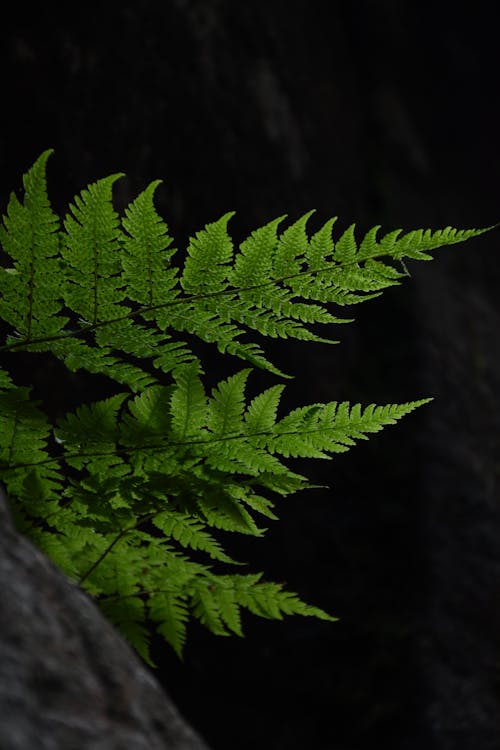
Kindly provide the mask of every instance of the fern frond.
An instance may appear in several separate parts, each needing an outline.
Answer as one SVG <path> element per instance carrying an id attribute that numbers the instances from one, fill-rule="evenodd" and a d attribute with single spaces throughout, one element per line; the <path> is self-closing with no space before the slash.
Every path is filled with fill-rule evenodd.
<path id="1" fill-rule="evenodd" d="M 146 307 L 153 307 L 177 296 L 180 292 L 176 288 L 178 271 L 170 265 L 176 250 L 170 247 L 173 240 L 168 233 L 168 227 L 155 210 L 153 202 L 154 191 L 162 181 L 158 180 L 151 183 L 125 210 L 125 216 L 121 222 L 128 234 L 123 241 L 122 264 L 122 275 L 128 298 Z"/>
<path id="2" fill-rule="evenodd" d="M 39 513 L 42 507 L 49 508 L 59 495 L 64 480 L 57 459 L 47 461 L 48 451 L 47 442 L 51 432 L 51 426 L 38 404 L 30 399 L 30 389 L 23 387 L 12 387 L 0 392 L 0 459 L 1 479 L 5 483 L 8 494 L 23 500 L 23 506 L 28 512 L 33 511 Z"/>
<path id="3" fill-rule="evenodd" d="M 241 607 L 258 616 L 270 619 L 282 620 L 284 615 L 295 615 L 310 616 L 332 622 L 338 619 L 329 615 L 319 608 L 306 604 L 296 594 L 283 590 L 283 585 L 261 581 L 262 573 L 245 575 L 203 575 L 192 578 L 190 584 L 180 591 L 165 590 L 161 592 L 152 592 L 149 598 L 150 617 L 159 624 L 156 629 L 172 646 L 181 657 L 186 637 L 186 625 L 190 610 L 201 623 L 215 635 L 227 636 L 233 633 L 243 638 L 243 630 L 241 618 Z"/>
<path id="4" fill-rule="evenodd" d="M 283 614 L 309 616 L 324 620 L 333 622 L 339 619 L 328 614 L 321 609 L 307 604 L 292 592 L 283 590 L 282 585 L 269 582 L 260 582 L 260 573 L 258 578 L 254 576 L 234 576 L 235 583 L 234 585 L 236 596 L 240 604 L 256 615 L 272 619 L 283 619 Z"/>
<path id="5" fill-rule="evenodd" d="M 333 240 L 334 217 L 309 237 L 311 210 L 283 229 L 284 215 L 253 231 L 235 250 L 228 229 L 231 211 L 190 238 L 185 262 L 173 267 L 174 243 L 153 202 L 159 181 L 152 182 L 119 216 L 112 206 L 112 190 L 119 173 L 94 182 L 76 196 L 62 225 L 50 206 L 46 189 L 46 150 L 23 178 L 25 193 L 22 203 L 13 193 L 0 228 L 0 240 L 6 259 L 0 265 L 0 317 L 7 325 L 7 337 L 0 350 L 53 353 L 70 370 L 102 375 L 123 386 L 114 395 L 79 407 L 52 426 L 28 388 L 18 387 L 0 363 L 0 479 L 6 486 L 18 526 L 73 580 L 86 589 L 150 665 L 148 620 L 181 657 L 190 615 L 218 635 L 243 634 L 241 608 L 273 620 L 293 613 L 331 621 L 336 619 L 259 575 L 220 574 L 195 558 L 208 555 L 214 564 L 237 565 L 219 542 L 219 531 L 262 537 L 266 531 L 255 519 L 277 517 L 269 492 L 282 496 L 316 486 L 284 464 L 288 457 L 332 458 L 432 399 L 364 407 L 346 402 L 313 403 L 279 415 L 283 385 L 273 385 L 247 402 L 245 390 L 250 366 L 220 381 L 207 397 L 201 363 L 186 339 L 193 336 L 255 367 L 286 377 L 268 358 L 254 335 L 336 343 L 317 334 L 316 326 L 352 322 L 336 316 L 327 305 L 355 305 L 376 297 L 403 279 L 404 259 L 430 260 L 429 251 L 477 236 L 488 229 L 392 231 L 378 238 L 380 226 L 371 227 L 358 244 L 354 223 Z"/>
<path id="6" fill-rule="evenodd" d="M 184 342 L 178 342 L 174 341 L 166 343 L 168 337 L 164 337 L 160 350 L 155 352 L 155 356 L 153 360 L 153 365 L 164 373 L 169 373 L 177 369 L 182 365 L 192 362 L 196 360 L 195 356 Z"/>
<path id="7" fill-rule="evenodd" d="M 59 247 L 58 237 L 59 219 L 52 210 L 47 194 L 45 174 L 46 164 L 52 150 L 47 150 L 39 158 L 23 178 L 25 193 L 22 204 L 12 192 L 0 231 L 0 242 L 4 251 L 13 260 L 13 267 L 0 267 L 0 316 L 14 328 L 16 336 L 25 342 L 60 333 L 68 319 L 59 314 L 62 308 L 60 281 L 60 268 L 58 259 Z"/>
<path id="8" fill-rule="evenodd" d="M 279 278 L 297 274 L 301 269 L 302 260 L 307 251 L 309 241 L 305 230 L 307 221 L 314 212 L 313 209 L 301 217 L 284 231 L 280 237 L 275 250 L 273 261 L 273 277 Z"/>
<path id="9" fill-rule="evenodd" d="M 213 493 L 198 498 L 197 507 L 210 526 L 221 530 L 241 533 L 247 535 L 258 536 L 262 536 L 265 531 L 257 526 L 253 518 L 243 505 L 238 498 L 234 497 L 234 493 L 228 492 Z"/>
<path id="10" fill-rule="evenodd" d="M 191 596 L 191 604 L 193 613 L 196 618 L 215 635 L 224 636 L 229 635 L 222 618 L 214 584 L 209 579 L 206 581 L 202 579 L 196 581 L 193 587 L 193 592 Z"/>
<path id="11" fill-rule="evenodd" d="M 238 636 L 243 637 L 240 608 L 237 598 L 234 584 L 229 576 L 219 576 L 211 585 L 219 616 L 224 626 Z"/>
<path id="12" fill-rule="evenodd" d="M 206 552 L 212 559 L 227 563 L 238 564 L 231 558 L 225 554 L 220 545 L 206 530 L 206 525 L 196 518 L 188 514 L 180 513 L 167 510 L 154 515 L 152 521 L 156 527 L 163 531 L 167 538 L 170 537 L 185 547 Z"/>
<path id="13" fill-rule="evenodd" d="M 172 433 L 174 438 L 182 440 L 191 435 L 197 435 L 206 424 L 207 406 L 205 391 L 199 376 L 201 369 L 199 362 L 195 361 L 177 369 L 174 374 L 175 381 L 177 386 L 172 395 L 171 399 Z"/>
<path id="14" fill-rule="evenodd" d="M 268 449 L 283 456 L 329 458 L 328 453 L 344 452 L 355 444 L 355 439 L 367 439 L 366 433 L 378 432 L 385 426 L 391 424 L 420 406 L 429 402 L 433 398 L 429 398 L 406 403 L 381 406 L 369 405 L 362 413 L 360 404 L 355 404 L 351 408 L 349 402 L 321 404 L 314 404 L 294 410 L 275 425 L 273 437 L 265 437 L 258 440 L 259 445 L 265 444 Z"/>
<path id="15" fill-rule="evenodd" d="M 8 348 L 28 347 L 25 327 L 14 308 L 30 318 L 29 350 L 52 351 L 63 358 L 67 355 L 73 369 L 84 366 L 84 341 L 78 340 L 94 332 L 97 346 L 89 349 L 89 371 L 107 374 L 136 391 L 155 381 L 151 374 L 127 360 L 128 355 L 150 359 L 159 370 L 169 373 L 195 359 L 185 341 L 170 340 L 171 332 L 190 334 L 217 345 L 219 351 L 238 357 L 253 365 L 284 376 L 267 358 L 257 342 L 242 340 L 250 331 L 265 336 L 338 343 L 309 329 L 309 325 L 352 322 L 326 311 L 324 304 L 353 305 L 375 298 L 406 275 L 390 265 L 405 258 L 429 259 L 424 251 L 465 240 L 488 230 L 418 230 L 402 235 L 398 229 L 377 240 L 378 225 L 368 231 L 358 247 L 353 224 L 334 243 L 330 235 L 335 219 L 329 220 L 309 239 L 305 229 L 312 210 L 277 235 L 283 216 L 252 232 L 233 256 L 233 244 L 226 228 L 232 213 L 227 213 L 191 238 L 181 276 L 171 264 L 173 254 L 168 229 L 153 207 L 153 196 L 159 181 L 152 182 L 126 209 L 121 228 L 111 203 L 111 189 L 119 174 L 95 182 L 74 199 L 62 232 L 57 233 L 57 219 L 46 202 L 45 175 L 46 151 L 24 179 L 27 190 L 24 207 L 12 197 L 10 217 L 6 217 L 9 232 L 3 232 L 5 250 L 16 259 L 18 235 L 25 238 L 29 221 L 45 226 L 40 252 L 44 253 L 43 279 L 50 280 L 50 291 L 44 288 L 37 254 L 29 241 L 22 252 L 24 268 L 0 269 L 5 296 L 5 317 L 17 332 L 18 340 L 9 338 Z M 67 319 L 60 315 L 61 299 L 81 319 L 76 328 L 66 328 Z M 42 291 L 36 304 L 32 300 L 35 288 Z M 35 319 L 37 336 L 31 330 Z M 137 323 L 139 315 L 147 326 Z M 92 349 L 104 349 L 98 355 Z"/>
<path id="16" fill-rule="evenodd" d="M 14 387 L 14 385 L 9 374 L 6 370 L 0 368 L 0 390 L 7 390 Z"/>
<path id="17" fill-rule="evenodd" d="M 246 430 L 248 434 L 257 434 L 269 431 L 275 424 L 278 406 L 284 389 L 283 385 L 277 385 L 271 387 L 254 398 L 248 407 L 245 414 Z"/>
<path id="18" fill-rule="evenodd" d="M 29 536 L 37 545 L 56 565 L 60 567 L 71 580 L 78 581 L 80 569 L 85 566 L 88 554 L 98 556 L 103 550 L 106 543 L 105 538 L 94 530 L 86 528 L 80 524 L 78 516 L 66 509 L 62 511 L 59 507 L 59 512 L 50 514 L 49 522 L 51 527 L 50 531 L 43 530 L 35 526 L 29 529 Z M 89 593 L 95 595 L 99 590 L 98 586 L 95 590 L 89 589 Z"/>
<path id="19" fill-rule="evenodd" d="M 244 491 L 241 496 L 244 503 L 254 510 L 272 520 L 278 520 L 278 518 L 271 509 L 274 507 L 274 503 L 270 500 L 253 492 Z"/>
<path id="20" fill-rule="evenodd" d="M 277 228 L 287 216 L 283 215 L 271 221 L 264 226 L 252 232 L 250 236 L 241 244 L 229 277 L 231 287 L 242 290 L 243 299 L 245 299 L 245 288 L 260 288 L 268 284 L 270 278 L 275 249 L 278 243 Z"/>
<path id="21" fill-rule="evenodd" d="M 168 387 L 157 385 L 145 389 L 128 403 L 129 414 L 124 415 L 121 422 L 120 442 L 125 445 L 134 446 L 138 445 L 157 444 L 161 437 L 167 435 L 171 431 L 172 419 L 170 412 L 170 402 L 174 390 L 173 386 Z"/>
<path id="22" fill-rule="evenodd" d="M 347 265 L 354 261 L 357 253 L 357 246 L 354 233 L 355 224 L 351 224 L 343 233 L 339 239 L 335 244 L 333 254 L 333 261 L 341 265 Z"/>
<path id="23" fill-rule="evenodd" d="M 76 197 L 64 221 L 65 233 L 61 250 L 65 268 L 67 282 L 63 288 L 64 300 L 68 308 L 75 312 L 85 321 L 93 325 L 126 314 L 130 309 L 122 304 L 125 294 L 123 290 L 119 252 L 121 237 L 119 226 L 119 218 L 112 205 L 112 186 L 123 174 L 115 174 L 91 184 Z"/>
<path id="24" fill-rule="evenodd" d="M 55 434 L 59 443 L 63 444 L 66 450 L 65 461 L 75 468 L 81 469 L 85 467 L 93 474 L 102 474 L 116 471 L 117 465 L 121 466 L 123 462 L 115 452 L 119 438 L 118 419 L 118 414 L 127 394 L 121 393 L 102 401 L 79 407 L 75 414 L 69 413 L 60 422 Z"/>
<path id="25" fill-rule="evenodd" d="M 186 624 L 189 618 L 189 610 L 186 603 L 187 595 L 174 590 L 173 591 L 152 595 L 149 599 L 148 606 L 150 619 L 157 624 L 156 630 L 172 647 L 178 656 L 181 658 L 186 640 Z"/>
<path id="26" fill-rule="evenodd" d="M 244 401 L 245 385 L 251 370 L 245 369 L 224 381 L 219 383 L 217 387 L 213 389 L 212 396 L 208 404 L 208 428 L 213 435 L 220 437 L 240 432 L 242 428 L 242 419 L 244 408 Z"/>
<path id="27" fill-rule="evenodd" d="M 227 232 L 227 223 L 235 212 L 227 212 L 218 221 L 209 224 L 191 240 L 187 250 L 188 256 L 186 260 L 181 280 L 182 287 L 186 293 L 194 295 L 218 292 L 225 290 L 227 285 L 227 279 L 233 254 L 233 246 L 232 241 Z"/>
<path id="28" fill-rule="evenodd" d="M 334 243 L 332 237 L 332 228 L 339 217 L 333 217 L 324 223 L 324 224 L 311 238 L 305 251 L 305 256 L 307 264 L 307 268 L 311 271 L 319 270 L 330 262 L 334 247 Z"/>
<path id="29" fill-rule="evenodd" d="M 392 247 L 391 253 L 394 258 L 399 259 L 406 257 L 418 260 L 432 260 L 433 258 L 424 251 L 430 250 L 464 241 L 488 231 L 491 227 L 483 229 L 471 229 L 463 230 L 449 227 L 432 232 L 430 229 L 425 230 L 421 229 L 411 231 L 398 238 Z"/>
<path id="30" fill-rule="evenodd" d="M 216 634 L 226 635 L 225 625 L 238 635 L 242 635 L 241 620 L 239 609 L 243 607 L 258 616 L 273 619 L 283 620 L 283 615 L 299 614 L 305 616 L 312 616 L 329 621 L 336 621 L 338 618 L 329 615 L 321 609 L 308 605 L 292 592 L 284 591 L 282 585 L 274 583 L 261 581 L 262 573 L 245 575 L 218 576 L 217 580 L 204 585 L 203 592 L 206 598 L 201 608 L 202 614 L 206 619 L 203 623 Z"/>

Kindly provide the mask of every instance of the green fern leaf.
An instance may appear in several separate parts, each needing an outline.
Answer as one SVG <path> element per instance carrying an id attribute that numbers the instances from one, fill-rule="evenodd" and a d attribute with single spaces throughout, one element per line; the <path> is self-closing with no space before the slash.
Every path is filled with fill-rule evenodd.
<path id="1" fill-rule="evenodd" d="M 265 530 L 258 527 L 250 514 L 243 505 L 240 499 L 240 490 L 231 485 L 223 489 L 208 491 L 198 499 L 197 507 L 210 526 L 218 529 L 255 536 L 262 536 Z"/>
<path id="2" fill-rule="evenodd" d="M 199 431 L 206 426 L 207 412 L 207 402 L 204 388 L 199 377 L 201 370 L 199 362 L 195 361 L 179 368 L 174 375 L 176 387 L 171 397 L 172 434 L 175 439 L 182 440 L 191 435 L 199 435 Z"/>
<path id="3" fill-rule="evenodd" d="M 201 580 L 196 582 L 192 596 L 192 607 L 193 613 L 197 619 L 215 635 L 224 636 L 228 636 L 229 634 L 224 624 L 223 619 L 221 614 L 214 584 L 209 581 L 203 581 Z"/>
<path id="4" fill-rule="evenodd" d="M 240 246 L 240 251 L 236 256 L 229 278 L 232 287 L 242 289 L 241 298 L 245 300 L 248 293 L 245 289 L 268 284 L 270 278 L 275 250 L 278 243 L 277 228 L 287 216 L 283 215 L 254 231 Z M 254 295 L 250 295 L 251 300 Z"/>
<path id="5" fill-rule="evenodd" d="M 127 394 L 122 393 L 102 401 L 79 407 L 74 414 L 68 414 L 60 421 L 56 434 L 57 440 L 65 446 L 66 452 L 65 459 L 68 464 L 79 469 L 86 467 L 91 473 L 103 474 L 111 472 L 115 474 L 117 467 L 121 475 L 124 468 L 123 461 L 116 453 L 116 445 L 119 439 L 118 414 Z"/>
<path id="6" fill-rule="evenodd" d="M 299 599 L 297 595 L 292 592 L 284 591 L 282 585 L 268 582 L 261 582 L 262 573 L 257 574 L 232 576 L 232 583 L 234 587 L 235 597 L 239 605 L 244 607 L 257 616 L 279 620 L 283 619 L 283 614 L 297 614 L 305 616 L 310 616 L 329 621 L 335 621 L 339 618 L 331 616 L 319 608 L 308 605 Z"/>
<path id="7" fill-rule="evenodd" d="M 206 526 L 198 519 L 186 514 L 174 512 L 167 510 L 154 515 L 152 521 L 156 527 L 162 530 L 166 536 L 174 539 L 182 545 L 182 546 L 205 552 L 213 559 L 228 563 L 237 564 L 232 558 L 225 554 L 220 545 L 206 530 Z"/>
<path id="8" fill-rule="evenodd" d="M 240 608 L 230 576 L 218 576 L 216 583 L 213 584 L 213 591 L 220 617 L 224 625 L 237 635 L 243 637 Z"/>
<path id="9" fill-rule="evenodd" d="M 357 248 L 354 231 L 355 229 L 355 224 L 351 224 L 344 232 L 336 243 L 333 255 L 333 260 L 341 264 L 350 263 L 356 258 Z"/>
<path id="10" fill-rule="evenodd" d="M 0 393 L 0 457 L 1 479 L 5 484 L 9 494 L 24 500 L 28 510 L 32 507 L 39 514 L 45 503 L 45 511 L 53 507 L 48 501 L 56 499 L 60 493 L 63 479 L 57 459 L 47 460 L 47 442 L 51 432 L 51 426 L 36 402 L 30 400 L 30 388 L 14 387 Z"/>
<path id="11" fill-rule="evenodd" d="M 271 430 L 275 423 L 277 411 L 284 388 L 281 384 L 271 387 L 254 398 L 246 411 L 245 418 L 247 434 L 257 434 Z"/>
<path id="12" fill-rule="evenodd" d="M 226 288 L 228 275 L 233 254 L 233 246 L 232 241 L 227 232 L 227 223 L 235 212 L 228 212 L 217 221 L 207 225 L 203 231 L 197 233 L 195 238 L 191 238 L 188 248 L 188 254 L 181 279 L 182 288 L 189 294 L 201 294 L 219 292 Z"/>
<path id="13" fill-rule="evenodd" d="M 62 247 L 62 257 L 65 262 L 68 283 L 64 288 L 64 298 L 66 305 L 85 321 L 93 325 L 125 314 L 129 309 L 122 304 L 124 294 L 120 271 L 119 249 L 121 238 L 118 216 L 112 206 L 112 186 L 123 174 L 115 174 L 91 184 L 76 197 L 64 222 L 66 233 Z"/>
<path id="14" fill-rule="evenodd" d="M 128 404 L 129 414 L 124 415 L 121 422 L 120 442 L 129 446 L 145 445 L 149 443 L 158 444 L 159 440 L 170 433 L 172 425 L 172 419 L 170 411 L 170 403 L 174 390 L 173 386 L 168 387 L 157 385 L 145 389 L 131 401 Z"/>
<path id="15" fill-rule="evenodd" d="M 0 389 L 5 390 L 12 389 L 14 385 L 9 374 L 4 370 L 0 367 Z"/>
<path id="16" fill-rule="evenodd" d="M 379 254 L 381 248 L 377 241 L 377 236 L 378 232 L 381 228 L 381 225 L 374 225 L 365 235 L 356 253 L 358 260 L 369 258 L 373 255 Z"/>
<path id="17" fill-rule="evenodd" d="M 349 402 L 321 404 L 314 404 L 294 410 L 275 425 L 273 436 L 261 440 L 260 444 L 264 443 L 269 450 L 285 456 L 327 458 L 329 452 L 345 452 L 355 443 L 353 439 L 367 439 L 365 433 L 380 431 L 385 425 L 394 424 L 398 419 L 433 399 L 429 398 L 402 404 L 391 404 L 384 406 L 369 405 L 362 414 L 360 403 L 350 407 Z"/>
<path id="18" fill-rule="evenodd" d="M 307 253 L 308 245 L 308 238 L 305 229 L 308 220 L 315 210 L 311 210 L 300 218 L 285 230 L 279 239 L 274 256 L 274 261 L 273 274 L 275 278 L 285 277 L 290 275 L 294 275 L 300 271 L 303 258 Z"/>
<path id="19" fill-rule="evenodd" d="M 244 399 L 246 381 L 251 371 L 250 369 L 245 369 L 224 381 L 219 383 L 217 387 L 213 389 L 211 398 L 208 404 L 208 429 L 216 436 L 227 436 L 241 431 L 243 426 L 242 418 L 245 404 Z"/>
<path id="20" fill-rule="evenodd" d="M 122 223 L 129 236 L 124 239 L 122 258 L 123 272 L 123 280 L 126 286 L 128 298 L 145 306 L 154 306 L 175 298 L 179 292 L 176 288 L 177 280 L 177 269 L 171 267 L 171 260 L 176 250 L 170 247 L 173 240 L 169 235 L 167 226 L 154 209 L 153 200 L 154 192 L 161 181 L 157 180 L 149 185 L 125 210 L 125 216 Z"/>
<path id="21" fill-rule="evenodd" d="M 243 491 L 241 498 L 247 506 L 272 520 L 278 520 L 278 518 L 271 509 L 274 507 L 274 503 L 269 499 L 251 492 Z"/>
<path id="22" fill-rule="evenodd" d="M 149 615 L 153 622 L 159 623 L 156 627 L 157 632 L 164 637 L 166 641 L 170 644 L 178 656 L 181 658 L 186 640 L 186 624 L 189 618 L 189 611 L 186 602 L 187 596 L 179 593 L 171 592 L 163 594 L 156 594 L 151 596 L 148 603 Z"/>
<path id="23" fill-rule="evenodd" d="M 428 255 L 425 251 L 434 249 L 451 244 L 464 241 L 473 237 L 480 235 L 491 228 L 462 230 L 447 227 L 443 229 L 433 232 L 430 230 L 415 230 L 407 233 L 397 240 L 394 245 L 392 255 L 396 258 L 408 257 L 418 260 L 433 260 L 432 256 Z"/>
<path id="24" fill-rule="evenodd" d="M 14 328 L 17 336 L 27 342 L 37 338 L 55 335 L 63 329 L 67 319 L 59 314 L 62 307 L 61 292 L 58 281 L 59 266 L 57 257 L 59 250 L 58 234 L 59 219 L 53 212 L 47 195 L 45 178 L 46 164 L 52 150 L 46 150 L 23 178 L 25 194 L 22 204 L 12 192 L 0 231 L 0 241 L 3 249 L 15 263 L 11 268 L 0 268 L 0 316 Z"/>
<path id="25" fill-rule="evenodd" d="M 333 217 L 324 224 L 310 239 L 306 252 L 307 267 L 309 271 L 315 271 L 324 267 L 327 263 L 331 262 L 331 258 L 334 248 L 334 243 L 332 239 L 332 229 L 338 217 Z"/>

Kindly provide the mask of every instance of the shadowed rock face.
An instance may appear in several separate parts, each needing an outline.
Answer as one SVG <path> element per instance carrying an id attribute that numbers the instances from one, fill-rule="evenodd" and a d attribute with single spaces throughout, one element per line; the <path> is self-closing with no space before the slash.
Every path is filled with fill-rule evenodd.
<path id="1" fill-rule="evenodd" d="M 186 723 L 156 681 L 83 591 L 73 585 L 25 538 L 17 533 L 11 524 L 4 493 L 0 490 L 0 747 L 4 750 L 169 750 L 208 750 L 207 746 Z"/>
<path id="2" fill-rule="evenodd" d="M 439 749 L 497 748 L 500 733 L 498 657 L 500 646 L 500 509 L 498 501 L 499 484 L 500 420 L 498 397 L 500 390 L 500 317 L 494 296 L 485 279 L 475 273 L 473 253 L 463 257 L 463 268 L 444 268 L 444 264 L 420 270 L 419 301 L 423 362 L 422 379 L 423 391 L 435 395 L 436 399 L 427 416 L 426 430 L 419 436 L 423 447 L 421 519 L 427 565 L 432 574 L 420 634 L 420 668 L 428 687 L 426 718 Z"/>

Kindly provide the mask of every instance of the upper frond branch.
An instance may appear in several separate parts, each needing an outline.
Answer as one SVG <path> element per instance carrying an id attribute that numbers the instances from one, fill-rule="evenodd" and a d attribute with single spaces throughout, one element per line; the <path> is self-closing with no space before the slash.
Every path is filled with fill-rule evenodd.
<path id="1" fill-rule="evenodd" d="M 121 174 L 112 175 L 89 185 L 73 201 L 61 227 L 47 199 L 45 169 L 50 150 L 42 155 L 24 177 L 25 197 L 22 204 L 13 194 L 0 233 L 3 250 L 14 261 L 12 268 L 0 268 L 0 314 L 12 329 L 2 349 L 24 349 L 53 352 L 72 369 L 83 367 L 112 377 L 136 391 L 151 380 L 151 375 L 125 361 L 129 355 L 153 361 L 155 367 L 167 373 L 194 358 L 183 336 L 193 335 L 255 366 L 283 375 L 267 358 L 252 336 L 278 337 L 332 343 L 338 343 L 317 334 L 316 325 L 350 322 L 329 312 L 326 305 L 351 305 L 372 299 L 407 275 L 396 266 L 405 258 L 428 261 L 430 250 L 474 237 L 492 228 L 461 230 L 448 227 L 441 230 L 392 231 L 378 238 L 379 226 L 374 227 L 357 243 L 354 223 L 334 240 L 331 232 L 336 219 L 331 219 L 310 237 L 306 227 L 314 211 L 310 211 L 281 231 L 284 215 L 253 231 L 235 251 L 227 226 L 234 212 L 228 212 L 191 238 L 182 269 L 172 266 L 174 250 L 167 226 L 155 210 L 153 198 L 160 181 L 154 181 L 126 208 L 121 221 L 112 204 L 112 187 Z"/>

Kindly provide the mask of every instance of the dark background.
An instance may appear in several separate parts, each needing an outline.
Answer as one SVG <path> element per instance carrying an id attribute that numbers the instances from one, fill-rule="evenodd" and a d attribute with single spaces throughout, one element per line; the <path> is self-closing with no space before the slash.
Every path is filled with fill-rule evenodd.
<path id="1" fill-rule="evenodd" d="M 434 264 L 409 263 L 412 277 L 377 300 L 347 311 L 357 322 L 332 330 L 339 346 L 267 342 L 272 360 L 297 376 L 287 387 L 287 408 L 315 401 L 342 400 L 383 403 L 435 396 L 435 402 L 331 462 L 297 462 L 294 466 L 331 491 L 311 490 L 281 502 L 280 518 L 264 540 L 231 540 L 231 552 L 342 619 L 334 625 L 295 617 L 281 624 L 247 618 L 245 639 L 219 639 L 193 624 L 183 665 L 159 640 L 153 648 L 161 680 L 182 711 L 216 750 L 250 748 L 360 750 L 376 743 L 388 750 L 486 750 L 500 748 L 500 427 L 499 232 L 438 252 Z M 486 226 L 500 221 L 498 182 L 500 175 L 498 77 L 499 55 L 494 5 L 384 1 L 378 2 L 232 2 L 228 0 L 136 2 L 17 6 L 1 24 L 0 183 L 3 207 L 22 174 L 46 147 L 56 148 L 49 164 L 50 195 L 59 211 L 89 182 L 119 170 L 128 176 L 116 185 L 116 206 L 123 206 L 154 178 L 164 178 L 156 201 L 181 249 L 192 234 L 230 209 L 238 211 L 229 226 L 236 240 L 283 212 L 293 219 L 316 207 L 312 230 L 332 215 L 340 215 L 339 230 L 356 220 L 360 234 L 375 223 L 391 228 Z M 95 381 L 67 391 L 57 382 L 59 405 L 53 407 L 56 372 L 40 367 L 35 373 L 36 394 L 55 410 L 92 397 Z M 242 367 L 205 349 L 207 377 L 210 383 Z M 275 383 L 274 378 L 258 373 L 251 380 L 256 389 Z"/>

